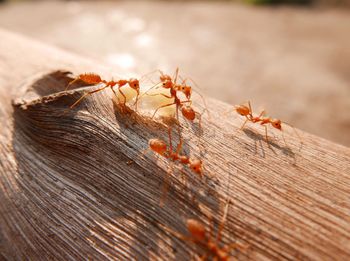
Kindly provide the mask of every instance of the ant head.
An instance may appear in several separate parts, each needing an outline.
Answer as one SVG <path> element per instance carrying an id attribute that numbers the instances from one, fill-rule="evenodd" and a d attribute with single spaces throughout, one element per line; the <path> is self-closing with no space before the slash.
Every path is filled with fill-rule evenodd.
<path id="1" fill-rule="evenodd" d="M 133 78 L 129 80 L 129 86 L 133 89 L 137 91 L 139 91 L 140 86 L 139 85 L 139 81 L 140 80 L 136 79 Z"/>
<path id="2" fill-rule="evenodd" d="M 272 119 L 271 121 L 271 125 L 275 128 L 281 130 L 282 130 L 281 121 L 282 120 L 276 119 Z"/>
<path id="3" fill-rule="evenodd" d="M 246 116 L 250 114 L 251 112 L 248 106 L 244 105 L 238 105 L 233 108 L 238 112 L 236 113 L 240 114 L 242 116 Z"/>
<path id="4" fill-rule="evenodd" d="M 202 241 L 206 239 L 206 230 L 203 224 L 197 220 L 193 219 L 189 219 L 185 222 L 187 223 L 187 228 L 192 237 L 197 241 Z"/>
<path id="5" fill-rule="evenodd" d="M 180 86 L 180 91 L 185 94 L 186 98 L 189 100 L 191 98 L 192 90 L 191 86 L 183 85 Z"/>
<path id="6" fill-rule="evenodd" d="M 202 161 L 198 159 L 190 159 L 189 162 L 189 166 L 191 170 L 197 174 L 200 174 L 198 175 L 202 176 Z"/>
<path id="7" fill-rule="evenodd" d="M 196 114 L 194 110 L 191 106 L 183 106 L 181 109 L 182 115 L 188 120 L 193 121 L 195 118 Z"/>
<path id="8" fill-rule="evenodd" d="M 172 88 L 173 87 L 173 83 L 170 79 L 166 79 L 166 80 L 162 82 L 162 87 L 168 89 Z"/>
<path id="9" fill-rule="evenodd" d="M 157 153 L 161 155 L 163 155 L 165 154 L 167 150 L 167 146 L 165 142 L 163 140 L 157 139 L 150 139 L 149 141 L 149 145 L 150 149 Z"/>

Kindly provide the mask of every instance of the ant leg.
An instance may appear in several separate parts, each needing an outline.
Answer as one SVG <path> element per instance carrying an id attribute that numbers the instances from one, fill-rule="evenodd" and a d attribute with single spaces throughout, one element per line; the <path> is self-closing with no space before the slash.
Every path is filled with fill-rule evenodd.
<path id="1" fill-rule="evenodd" d="M 156 114 L 157 113 L 159 109 L 173 105 L 177 104 L 174 102 L 172 103 L 171 103 L 158 107 L 153 114 L 151 118 L 153 119 Z"/>
<path id="2" fill-rule="evenodd" d="M 126 102 L 126 98 L 125 94 L 121 91 L 121 88 L 125 85 L 121 86 L 118 86 L 118 90 L 123 97 L 124 98 L 124 102 L 123 104 L 125 107 Z"/>
<path id="3" fill-rule="evenodd" d="M 119 104 L 120 102 L 120 100 L 117 94 L 112 86 L 110 86 L 111 89 L 118 101 Z"/>
<path id="4" fill-rule="evenodd" d="M 144 79 L 148 80 L 150 83 L 155 84 L 157 84 L 148 76 L 142 76 L 140 79 L 140 81 Z"/>
<path id="5" fill-rule="evenodd" d="M 250 119 L 246 118 L 245 122 L 243 123 L 239 130 L 242 130 L 248 121 Z M 247 117 L 247 116 L 246 115 L 246 117 Z"/>
<path id="6" fill-rule="evenodd" d="M 224 246 L 225 252 L 226 250 L 228 254 L 232 249 L 238 249 L 243 252 L 245 252 L 247 250 L 248 246 L 238 243 L 231 243 L 229 244 Z"/>
<path id="7" fill-rule="evenodd" d="M 204 112 L 204 111 L 201 113 L 195 112 L 196 116 L 197 114 L 199 128 L 202 129 L 201 124 L 202 119 L 202 115 Z"/>
<path id="8" fill-rule="evenodd" d="M 173 162 L 171 162 L 171 166 L 163 182 L 162 195 L 160 202 L 160 207 L 163 207 L 167 198 L 168 191 L 169 185 L 169 179 L 171 175 L 173 166 Z"/>
<path id="9" fill-rule="evenodd" d="M 178 76 L 179 72 L 179 68 L 177 67 L 176 69 L 174 79 L 175 77 L 174 84 L 175 86 L 176 84 L 176 83 Z"/>
<path id="10" fill-rule="evenodd" d="M 178 153 L 181 149 L 182 147 L 182 138 L 181 131 L 180 127 L 181 128 L 179 120 L 179 103 L 178 105 L 175 101 L 176 105 L 176 118 L 178 126 L 178 133 L 180 141 L 181 147 L 178 146 L 178 151 L 177 149 Z"/>
<path id="11" fill-rule="evenodd" d="M 208 215 L 209 223 L 209 235 L 210 239 L 214 238 L 214 223 L 211 213 L 209 217 Z"/>
<path id="12" fill-rule="evenodd" d="M 150 76 L 148 75 L 153 74 L 159 71 L 157 68 L 156 70 L 154 70 L 145 74 L 140 77 L 140 80 L 144 78 L 145 77 Z"/>
<path id="13" fill-rule="evenodd" d="M 250 114 L 249 114 L 252 119 L 253 117 L 253 113 L 251 103 L 248 99 L 248 105 L 250 112 Z M 261 116 L 262 116 L 262 115 L 261 114 Z"/>
<path id="14" fill-rule="evenodd" d="M 159 71 L 160 70 L 156 70 L 149 72 L 145 74 L 140 77 L 140 81 L 142 81 L 144 79 L 149 80 L 152 84 L 156 84 L 151 80 L 152 79 L 148 76 L 155 73 Z"/>
<path id="15" fill-rule="evenodd" d="M 267 112 L 264 110 L 262 110 L 258 117 L 259 118 L 260 118 Z"/>
<path id="16" fill-rule="evenodd" d="M 239 131 L 243 129 L 246 124 L 249 120 L 250 119 L 246 116 L 245 115 L 246 119 L 245 121 L 240 128 L 235 131 L 232 137 L 233 139 L 235 137 L 238 132 Z"/>
<path id="17" fill-rule="evenodd" d="M 72 109 L 84 99 L 87 95 L 91 95 L 92 94 L 103 90 L 107 88 L 108 87 L 110 86 L 105 86 L 101 88 L 96 90 L 92 91 L 86 93 L 81 97 L 73 104 L 70 107 L 70 109 Z"/>
<path id="18" fill-rule="evenodd" d="M 148 96 L 156 96 L 160 95 L 170 99 L 174 97 L 170 96 L 160 93 L 156 93 L 158 94 L 145 94 Z"/>
<path id="19" fill-rule="evenodd" d="M 175 100 L 174 102 L 176 105 L 176 119 L 179 123 L 179 109 L 182 107 L 181 102 L 179 105 Z"/>
<path id="20" fill-rule="evenodd" d="M 192 88 L 192 90 L 198 94 L 201 98 L 205 107 L 207 113 L 209 117 L 210 118 L 211 118 L 209 109 L 208 108 L 206 100 L 202 94 L 198 91 Z M 183 77 L 179 76 L 183 81 L 182 80 L 182 84 L 185 84 L 187 80 L 189 80 L 195 85 L 197 89 L 200 89 L 198 85 L 192 78 L 187 78 L 183 79 L 181 78 Z"/>
<path id="21" fill-rule="evenodd" d="M 205 112 L 207 112 L 209 119 L 211 119 L 210 111 L 209 111 L 206 100 L 202 94 L 201 95 L 198 91 L 194 91 L 199 95 L 200 95 L 200 96 L 203 101 L 204 107 L 205 105 L 205 110 L 203 110 L 203 114 Z"/>
<path id="22" fill-rule="evenodd" d="M 220 115 L 227 117 L 229 113 L 233 112 L 232 111 L 232 108 L 230 108 L 230 109 L 225 111 Z M 236 108 L 234 108 L 233 111 L 236 111 Z"/>
<path id="23" fill-rule="evenodd" d="M 296 135 L 299 139 L 300 141 L 300 145 L 301 143 L 299 150 L 300 150 L 303 144 L 303 140 L 299 134 L 294 126 L 286 122 L 282 122 L 285 124 L 291 127 Z"/>
<path id="24" fill-rule="evenodd" d="M 285 139 L 284 132 L 282 130 L 282 137 L 286 146 L 287 148 L 288 146 L 288 145 Z"/>
<path id="25" fill-rule="evenodd" d="M 148 95 L 148 92 L 153 89 L 155 88 L 158 89 L 159 88 L 159 84 L 161 83 L 158 83 L 154 85 L 148 89 L 148 90 L 141 94 L 139 98 L 141 98 L 145 95 Z"/>
<path id="26" fill-rule="evenodd" d="M 169 126 L 168 130 L 169 144 L 170 149 L 170 153 L 172 153 L 173 150 L 172 145 L 172 138 L 171 129 Z"/>
<path id="27" fill-rule="evenodd" d="M 140 157 L 144 159 L 145 154 L 149 151 L 151 151 L 151 150 L 148 146 L 147 148 L 140 151 L 141 153 Z"/>
<path id="28" fill-rule="evenodd" d="M 183 143 L 182 137 L 180 135 L 179 140 L 180 138 L 179 143 L 177 146 L 176 153 L 179 154 L 181 152 Z"/>
<path id="29" fill-rule="evenodd" d="M 134 104 L 135 108 L 136 113 L 137 112 L 138 106 L 139 95 L 139 91 L 137 89 L 137 94 L 136 99 Z"/>
<path id="30" fill-rule="evenodd" d="M 207 260 L 209 254 L 207 252 L 206 254 L 200 257 L 199 258 L 200 261 L 204 261 Z"/>
<path id="31" fill-rule="evenodd" d="M 222 231 L 224 227 L 226 220 L 229 206 L 230 202 L 230 200 L 228 200 L 225 207 L 223 216 L 221 221 L 219 225 L 217 236 L 216 238 L 216 242 L 219 243 L 221 241 L 221 237 Z"/>
<path id="32" fill-rule="evenodd" d="M 270 145 L 268 137 L 267 127 L 268 126 L 264 125 L 265 129 L 265 135 L 266 141 L 268 145 L 269 148 L 270 146 Z"/>
<path id="33" fill-rule="evenodd" d="M 67 91 L 69 87 L 79 80 L 81 79 L 78 77 L 76 78 L 68 83 L 68 84 L 65 89 L 65 91 Z"/>
<path id="34" fill-rule="evenodd" d="M 163 225 L 161 225 L 164 229 L 164 230 L 168 232 L 179 239 L 185 241 L 192 242 L 193 244 L 194 240 L 192 238 L 188 237 L 187 237 L 184 235 L 169 228 Z"/>

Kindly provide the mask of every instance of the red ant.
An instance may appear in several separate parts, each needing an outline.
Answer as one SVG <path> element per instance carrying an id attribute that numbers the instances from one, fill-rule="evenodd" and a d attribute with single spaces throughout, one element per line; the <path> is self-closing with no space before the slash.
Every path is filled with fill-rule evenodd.
<path id="1" fill-rule="evenodd" d="M 182 164 L 184 165 L 188 165 L 191 170 L 195 173 L 202 177 L 202 161 L 198 159 L 196 159 L 190 158 L 184 155 L 180 155 L 180 153 L 182 146 L 182 140 L 180 140 L 180 142 L 177 147 L 176 151 L 173 151 L 172 142 L 171 131 L 170 127 L 168 130 L 169 138 L 169 149 L 164 141 L 160 139 L 150 139 L 149 142 L 149 148 L 153 151 L 168 159 L 169 159 L 174 162 L 178 161 Z"/>
<path id="2" fill-rule="evenodd" d="M 186 80 L 183 80 L 182 84 L 176 84 L 177 78 L 179 76 L 178 74 L 179 68 L 177 68 L 175 72 L 175 77 L 174 75 L 175 80 L 173 81 L 171 76 L 163 73 L 161 70 L 157 70 L 152 72 L 145 75 L 145 77 L 148 77 L 146 76 L 155 72 L 159 72 L 160 73 L 160 77 L 159 78 L 163 88 L 169 89 L 173 89 L 181 92 L 186 96 L 187 100 L 191 100 L 192 88 L 191 86 L 186 85 Z M 151 88 L 158 87 L 158 84 L 155 85 L 155 86 Z"/>
<path id="3" fill-rule="evenodd" d="M 168 228 L 163 226 L 166 230 L 175 236 L 182 240 L 191 242 L 198 246 L 204 248 L 207 253 L 200 257 L 200 260 L 206 260 L 210 257 L 213 257 L 213 260 L 217 260 L 226 261 L 230 260 L 230 251 L 233 249 L 241 249 L 244 251 L 247 247 L 237 243 L 227 244 L 220 248 L 221 235 L 224 228 L 224 224 L 226 220 L 229 205 L 230 201 L 228 200 L 224 210 L 224 214 L 218 228 L 217 234 L 215 237 L 213 234 L 213 223 L 210 217 L 210 227 L 208 231 L 203 223 L 198 220 L 194 219 L 187 219 L 186 222 L 187 229 L 189 233 L 189 236 L 186 236 L 180 233 L 174 231 Z"/>
<path id="4" fill-rule="evenodd" d="M 285 122 L 283 122 L 279 119 L 275 119 L 270 117 L 263 116 L 265 113 L 264 109 L 258 116 L 253 116 L 253 114 L 251 106 L 250 101 L 248 101 L 248 106 L 244 105 L 245 104 L 237 105 L 233 108 L 238 114 L 246 118 L 245 122 L 243 124 L 240 129 L 241 130 L 244 128 L 245 124 L 249 121 L 253 123 L 259 123 L 265 127 L 265 131 L 266 141 L 270 147 L 267 132 L 267 124 L 271 124 L 272 127 L 281 131 L 282 131 L 282 122 L 283 123 L 288 125 L 292 127 L 299 139 L 301 140 L 301 138 L 293 126 Z M 286 144 L 285 138 L 282 132 L 282 136 Z"/>
<path id="5" fill-rule="evenodd" d="M 186 97 L 189 102 L 191 99 L 192 91 L 192 87 L 188 85 L 186 85 L 186 80 L 183 80 L 181 84 L 177 84 L 177 77 L 180 77 L 178 73 L 179 72 L 179 68 L 176 68 L 175 75 L 174 79 L 175 77 L 174 83 L 169 75 L 163 74 L 163 72 L 159 70 L 160 74 L 161 74 L 160 78 L 162 85 L 162 87 L 168 89 L 170 88 L 176 91 L 179 91 L 183 93 Z"/>
<path id="6" fill-rule="evenodd" d="M 104 85 L 106 85 L 101 88 L 91 91 L 87 92 L 72 105 L 70 106 L 71 110 L 73 108 L 79 103 L 88 95 L 90 95 L 94 93 L 99 92 L 109 87 L 110 87 L 114 94 L 117 98 L 119 101 L 119 99 L 114 89 L 114 86 L 118 85 L 118 89 L 120 93 L 124 98 L 124 102 L 122 103 L 125 107 L 126 101 L 126 97 L 124 93 L 122 92 L 121 88 L 124 86 L 128 85 L 137 92 L 136 100 L 135 105 L 137 111 L 137 105 L 139 94 L 140 87 L 139 84 L 139 80 L 132 78 L 128 80 L 123 79 L 116 81 L 110 80 L 112 81 L 107 81 L 102 79 L 98 74 L 92 73 L 84 73 L 86 74 L 81 74 L 79 75 L 73 80 L 68 84 L 65 90 L 67 91 L 70 86 L 76 82 L 80 80 L 87 84 L 92 85 L 103 83 Z"/>
<path id="7" fill-rule="evenodd" d="M 174 99 L 174 101 L 168 104 L 159 107 L 153 112 L 152 119 L 160 109 L 163 108 L 174 105 L 176 105 L 176 119 L 179 120 L 178 112 L 180 108 L 183 117 L 190 121 L 194 121 L 196 114 L 201 122 L 201 115 L 194 110 L 191 105 L 183 105 L 187 103 L 192 103 L 191 98 L 192 90 L 191 86 L 185 84 L 186 80 L 184 80 L 182 84 L 177 84 L 177 79 L 179 75 L 179 68 L 177 68 L 175 72 L 174 82 L 171 76 L 164 74 L 159 69 L 160 75 L 160 79 L 162 86 L 162 88 L 169 89 L 171 95 L 161 94 L 155 94 L 147 95 L 152 96 L 161 95 L 169 99 Z M 187 100 L 182 102 L 177 95 L 178 90 L 186 96 Z M 158 84 L 148 90 L 145 94 L 153 88 L 158 86 Z"/>
<path id="8" fill-rule="evenodd" d="M 176 151 L 173 151 L 171 133 L 171 128 L 168 129 L 169 138 L 169 142 L 170 144 L 169 149 L 164 141 L 160 139 L 150 139 L 148 145 L 149 143 L 149 149 L 150 149 L 156 153 L 174 162 L 179 161 L 181 164 L 186 165 L 195 173 L 202 177 L 202 161 L 198 159 L 196 159 L 190 158 L 184 155 L 180 155 L 180 152 L 182 147 L 182 143 L 181 136 L 180 137 L 180 142 L 177 147 Z M 165 198 L 167 191 L 167 179 L 170 177 L 167 174 L 167 178 L 164 182 L 163 190 L 163 194 L 162 198 L 160 202 L 160 206 L 163 206 L 165 199 Z"/>

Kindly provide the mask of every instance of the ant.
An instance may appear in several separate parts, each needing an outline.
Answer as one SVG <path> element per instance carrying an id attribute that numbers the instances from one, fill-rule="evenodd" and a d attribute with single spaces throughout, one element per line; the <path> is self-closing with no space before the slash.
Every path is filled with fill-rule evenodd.
<path id="1" fill-rule="evenodd" d="M 148 90 L 145 94 L 152 96 L 161 95 L 169 99 L 174 99 L 174 101 L 168 104 L 163 105 L 157 108 L 153 113 L 152 118 L 154 118 L 158 111 L 162 108 L 168 107 L 169 106 L 176 105 L 176 119 L 179 120 L 178 111 L 181 110 L 183 117 L 192 122 L 197 116 L 201 122 L 201 115 L 192 108 L 191 103 L 192 87 L 186 84 L 186 79 L 180 84 L 176 83 L 179 76 L 179 68 L 177 68 L 175 72 L 174 80 L 168 75 L 159 70 L 160 74 L 160 79 L 162 88 L 169 89 L 171 95 L 162 94 L 164 93 L 156 94 L 148 94 L 146 93 L 155 87 L 159 87 L 158 84 Z M 181 101 L 177 94 L 181 91 L 186 97 L 187 101 Z"/>
<path id="2" fill-rule="evenodd" d="M 189 102 L 191 99 L 192 91 L 192 87 L 188 85 L 186 85 L 186 79 L 182 81 L 182 83 L 181 84 L 177 84 L 177 77 L 181 77 L 179 75 L 179 68 L 176 68 L 175 75 L 174 79 L 175 78 L 174 82 L 173 82 L 171 77 L 170 76 L 163 73 L 163 72 L 159 70 L 160 74 L 160 80 L 162 84 L 162 87 L 168 89 L 170 88 L 176 91 L 179 91 L 183 93 L 186 97 Z"/>
<path id="3" fill-rule="evenodd" d="M 265 112 L 265 110 L 261 111 L 261 113 L 257 116 L 253 116 L 253 114 L 251 104 L 249 100 L 248 102 L 248 106 L 243 104 L 235 106 L 234 109 L 238 114 L 246 118 L 245 122 L 244 122 L 240 128 L 240 130 L 242 130 L 247 122 L 249 121 L 253 123 L 259 123 L 265 127 L 265 135 L 268 146 L 270 146 L 269 143 L 267 132 L 267 124 L 271 124 L 272 127 L 281 131 L 282 131 L 282 124 L 283 123 L 288 125 L 292 127 L 299 139 L 301 140 L 301 138 L 293 126 L 285 122 L 283 122 L 279 119 L 276 119 L 269 117 L 264 116 Z M 282 136 L 285 143 L 286 144 L 287 144 L 284 136 L 282 132 Z"/>
<path id="4" fill-rule="evenodd" d="M 154 138 L 149 140 L 149 149 L 170 160 L 173 162 L 179 161 L 181 164 L 186 165 L 195 173 L 199 175 L 202 179 L 203 170 L 202 169 L 202 160 L 190 158 L 184 155 L 179 155 L 182 147 L 182 140 L 180 135 L 180 142 L 177 146 L 176 151 L 173 151 L 171 133 L 171 128 L 168 128 L 169 142 L 170 143 L 169 150 L 167 144 L 163 140 Z M 167 178 L 164 182 L 163 190 L 163 194 L 162 198 L 160 202 L 160 206 L 163 206 L 167 192 L 167 181 L 170 175 L 166 175 Z"/>
<path id="5" fill-rule="evenodd" d="M 244 251 L 247 247 L 238 243 L 233 243 L 227 244 L 222 247 L 220 247 L 221 236 L 227 216 L 230 200 L 227 201 L 222 219 L 219 225 L 218 230 L 216 236 L 213 235 L 213 224 L 212 219 L 213 218 L 209 217 L 210 225 L 209 231 L 202 222 L 196 219 L 187 219 L 186 222 L 187 229 L 189 233 L 189 236 L 186 236 L 180 233 L 174 231 L 164 226 L 163 227 L 169 232 L 183 241 L 187 241 L 193 243 L 198 246 L 204 248 L 207 253 L 200 257 L 200 260 L 206 260 L 210 257 L 213 257 L 213 260 L 217 260 L 226 261 L 230 260 L 230 251 L 233 249 L 240 249 Z"/>
<path id="6" fill-rule="evenodd" d="M 202 177 L 203 172 L 202 169 L 202 161 L 198 159 L 196 159 L 190 158 L 184 155 L 180 155 L 180 153 L 183 143 L 181 138 L 180 142 L 177 146 L 177 147 L 176 151 L 173 151 L 172 142 L 171 132 L 171 128 L 168 129 L 169 141 L 169 150 L 166 144 L 163 140 L 154 138 L 149 140 L 149 148 L 156 153 L 174 162 L 179 161 L 181 164 L 186 165 L 195 173 Z"/>
<path id="7" fill-rule="evenodd" d="M 126 102 L 127 99 L 125 95 L 122 91 L 121 88 L 127 85 L 128 85 L 134 90 L 137 92 L 136 100 L 135 105 L 137 111 L 137 104 L 139 96 L 140 89 L 139 80 L 134 78 L 128 79 L 130 80 L 121 79 L 117 81 L 112 81 L 114 80 L 109 81 L 103 80 L 98 74 L 92 73 L 84 73 L 86 74 L 81 74 L 79 75 L 67 85 L 67 86 L 65 90 L 66 92 L 70 86 L 76 82 L 80 80 L 89 85 L 94 85 L 103 83 L 105 85 L 104 86 L 100 88 L 86 93 L 73 104 L 69 107 L 72 109 L 73 108 L 78 104 L 88 95 L 90 95 L 94 93 L 99 92 L 109 87 L 110 87 L 114 94 L 117 98 L 119 101 L 119 98 L 116 93 L 114 89 L 114 86 L 118 85 L 118 89 L 121 95 L 123 96 L 124 100 L 122 104 L 125 106 Z"/>
<path id="8" fill-rule="evenodd" d="M 186 80 L 188 79 L 183 80 L 181 84 L 176 84 L 177 78 L 177 77 L 181 77 L 178 74 L 179 68 L 176 68 L 175 74 L 174 78 L 176 79 L 173 81 L 171 76 L 163 73 L 161 70 L 157 70 L 153 71 L 152 72 L 145 75 L 146 76 L 153 73 L 157 72 L 161 73 L 160 74 L 159 78 L 163 88 L 168 89 L 174 89 L 175 91 L 179 91 L 183 93 L 186 96 L 187 100 L 191 100 L 192 91 L 192 87 L 188 85 L 186 85 Z M 158 87 L 159 87 L 157 83 L 156 85 L 151 88 Z M 150 89 L 148 90 L 149 92 L 150 90 Z"/>

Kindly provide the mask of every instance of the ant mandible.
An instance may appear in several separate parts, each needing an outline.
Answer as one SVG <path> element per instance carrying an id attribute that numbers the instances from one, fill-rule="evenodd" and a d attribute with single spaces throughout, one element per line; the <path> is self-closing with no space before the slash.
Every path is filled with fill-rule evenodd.
<path id="1" fill-rule="evenodd" d="M 265 110 L 261 111 L 259 115 L 257 116 L 253 116 L 253 114 L 251 104 L 249 100 L 248 102 L 248 106 L 244 104 L 238 105 L 235 106 L 234 109 L 238 114 L 246 118 L 245 122 L 244 122 L 240 128 L 240 130 L 242 130 L 247 122 L 249 121 L 253 123 L 259 123 L 265 127 L 265 135 L 268 146 L 270 146 L 268 138 L 267 129 L 267 124 L 271 124 L 272 127 L 281 131 L 282 131 L 282 127 L 282 123 L 291 126 L 300 140 L 302 139 L 293 126 L 285 122 L 283 122 L 279 119 L 275 119 L 270 117 L 262 116 L 265 114 Z M 287 144 L 284 136 L 282 132 L 282 136 L 285 143 Z"/>
<path id="2" fill-rule="evenodd" d="M 229 261 L 231 256 L 230 253 L 232 249 L 241 249 L 245 251 L 246 247 L 238 243 L 233 243 L 227 244 L 222 247 L 220 245 L 222 233 L 227 216 L 230 201 L 228 200 L 225 207 L 223 216 L 218 228 L 217 234 L 215 237 L 213 234 L 213 223 L 210 217 L 210 227 L 208 231 L 204 224 L 200 221 L 196 219 L 186 219 L 186 226 L 190 236 L 186 236 L 180 233 L 174 231 L 166 227 L 163 227 L 170 233 L 182 240 L 187 241 L 193 243 L 198 246 L 204 248 L 207 253 L 200 257 L 200 260 L 207 260 L 210 256 L 214 260 Z"/>
<path id="3" fill-rule="evenodd" d="M 109 81 L 103 80 L 98 74 L 92 73 L 84 73 L 86 74 L 81 74 L 79 75 L 67 85 L 67 86 L 65 90 L 66 92 L 70 86 L 76 82 L 80 80 L 89 85 L 94 85 L 104 83 L 102 84 L 106 85 L 100 88 L 86 93 L 81 97 L 73 104 L 69 107 L 72 109 L 73 108 L 78 104 L 87 96 L 101 91 L 109 87 L 110 87 L 114 94 L 117 98 L 119 101 L 119 99 L 114 89 L 114 86 L 118 85 L 118 90 L 123 97 L 125 101 L 121 104 L 125 106 L 127 98 L 121 89 L 122 87 L 127 85 L 128 84 L 131 88 L 137 92 L 136 100 L 135 105 L 136 111 L 137 109 L 137 105 L 139 94 L 140 89 L 139 80 L 134 78 L 128 79 L 130 80 L 121 79 L 117 81 L 112 81 L 114 80 Z"/>

